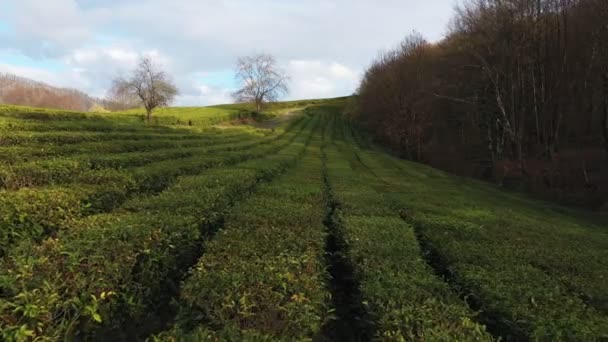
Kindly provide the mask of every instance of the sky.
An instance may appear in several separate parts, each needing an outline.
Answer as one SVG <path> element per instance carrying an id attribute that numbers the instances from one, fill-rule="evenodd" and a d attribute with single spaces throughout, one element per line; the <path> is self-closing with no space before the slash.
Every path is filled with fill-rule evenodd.
<path id="1" fill-rule="evenodd" d="M 322 98 L 349 95 L 355 91 L 363 73 L 379 52 L 394 47 L 407 35 L 415 30 L 431 41 L 441 40 L 445 33 L 457 0 L 0 0 L 0 72 L 12 73 L 56 86 L 75 88 L 98 97 L 104 97 L 113 78 L 126 74 L 134 68 L 140 55 L 149 56 L 170 74 L 180 91 L 175 105 L 208 105 L 232 102 L 230 95 L 237 87 L 233 70 L 238 57 L 266 52 L 275 56 L 282 70 L 290 76 L 290 92 L 284 99 Z"/>

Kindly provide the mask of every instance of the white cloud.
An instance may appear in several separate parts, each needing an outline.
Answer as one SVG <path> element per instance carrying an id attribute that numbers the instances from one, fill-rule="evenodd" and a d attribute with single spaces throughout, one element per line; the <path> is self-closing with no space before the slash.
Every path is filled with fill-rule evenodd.
<path id="1" fill-rule="evenodd" d="M 103 93 L 95 93 L 94 90 L 98 88 L 83 71 L 82 69 L 76 68 L 58 72 L 54 72 L 39 68 L 16 66 L 0 62 L 0 72 L 8 73 L 31 79 L 37 81 L 46 83 L 57 87 L 74 88 L 87 92 L 92 95 L 103 96 Z"/>
<path id="2" fill-rule="evenodd" d="M 345 66 L 338 63 L 332 63 L 329 69 L 330 74 L 334 77 L 340 79 L 354 80 L 358 77 L 356 73 L 356 72 Z"/>
<path id="3" fill-rule="evenodd" d="M 81 67 L 87 69 L 106 69 L 119 70 L 123 72 L 134 68 L 140 56 L 148 56 L 152 58 L 156 64 L 163 68 L 169 68 L 172 64 L 170 58 L 164 55 L 157 50 L 150 50 L 139 52 L 131 48 L 125 47 L 118 45 L 101 46 L 82 48 L 76 49 L 63 58 L 64 63 L 69 66 Z"/>
<path id="4" fill-rule="evenodd" d="M 52 72 L 46 70 L 34 68 L 17 66 L 12 65 L 3 63 L 0 62 L 0 72 L 14 74 L 23 77 L 29 78 L 37 81 L 42 82 L 58 85 L 61 80 L 60 76 Z"/>
<path id="5" fill-rule="evenodd" d="M 170 58 L 162 54 L 157 50 L 152 50 L 144 51 L 140 53 L 127 47 L 119 45 L 105 46 L 83 48 L 77 49 L 62 59 L 65 65 L 73 72 L 78 74 L 83 80 L 87 80 L 85 88 L 80 90 L 88 92 L 95 96 L 103 97 L 110 84 L 112 79 L 122 75 L 126 75 L 134 69 L 140 56 L 149 56 L 161 68 L 168 71 L 171 74 L 175 74 L 172 70 L 173 63 Z"/>
<path id="6" fill-rule="evenodd" d="M 294 60 L 289 62 L 284 66 L 284 70 L 290 77 L 289 87 L 290 91 L 285 99 L 296 99 L 335 97 L 353 94 L 359 79 L 357 71 L 337 62 L 327 62 L 316 60 Z M 177 99 L 176 104 L 184 106 L 195 105 L 210 105 L 228 103 L 232 101 L 231 95 L 234 89 L 227 87 L 212 86 L 199 83 L 190 79 L 182 79 L 178 84 L 181 94 Z M 206 75 L 204 71 L 198 75 Z"/>
<path id="7" fill-rule="evenodd" d="M 433 41 L 440 38 L 452 13 L 453 0 L 303 0 L 295 1 L 273 0 L 218 0 L 210 1 L 188 0 L 54 0 L 0 0 L 0 20 L 12 29 L 0 34 L 0 47 L 35 58 L 63 62 L 66 70 L 57 72 L 53 75 L 33 73 L 55 84 L 75 86 L 94 95 L 103 95 L 112 77 L 132 69 L 140 53 L 151 54 L 174 78 L 182 93 L 181 102 L 230 100 L 227 87 L 201 81 L 200 73 L 231 69 L 238 56 L 261 52 L 272 53 L 283 64 L 292 77 L 290 98 L 307 97 L 327 97 L 350 94 L 356 87 L 361 73 L 380 50 L 392 47 L 415 28 Z M 201 91 L 202 84 L 212 86 L 213 90 Z"/>
<path id="8" fill-rule="evenodd" d="M 352 94 L 357 86 L 359 78 L 357 71 L 337 62 L 326 62 L 318 60 L 294 60 L 289 62 L 286 68 L 287 73 L 291 78 L 289 99 L 329 97 L 334 97 L 348 95 Z"/>
<path id="9" fill-rule="evenodd" d="M 34 56 L 59 56 L 72 49 L 87 43 L 94 37 L 95 28 L 109 18 L 110 12 L 106 9 L 97 8 L 89 10 L 84 10 L 80 8 L 75 0 L 56 0 L 50 1 L 42 0 L 19 0 L 10 2 L 10 11 L 0 14 L 0 18 L 9 24 L 14 30 L 14 36 L 3 38 L 28 54 Z"/>
<path id="10" fill-rule="evenodd" d="M 212 105 L 230 103 L 231 101 L 231 90 L 222 88 L 205 85 L 197 85 L 197 92 L 193 94 L 185 95 L 180 95 L 176 100 L 176 104 L 182 106 L 189 106 Z"/>

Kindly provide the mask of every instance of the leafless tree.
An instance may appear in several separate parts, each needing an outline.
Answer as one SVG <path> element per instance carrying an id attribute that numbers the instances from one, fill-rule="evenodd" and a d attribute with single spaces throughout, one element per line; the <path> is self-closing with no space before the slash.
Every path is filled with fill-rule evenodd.
<path id="1" fill-rule="evenodd" d="M 268 54 L 258 54 L 258 55 L 243 57 L 239 58 L 236 68 L 236 78 L 241 84 L 241 88 L 232 95 L 238 102 L 251 102 L 255 103 L 257 112 L 260 112 L 264 103 L 276 101 L 281 95 L 288 92 L 287 84 L 289 79 L 278 67 L 275 58 Z"/>
<path id="2" fill-rule="evenodd" d="M 104 100 L 104 107 L 111 111 L 121 111 L 140 107 L 141 100 L 137 96 L 130 92 L 124 91 L 122 82 L 118 82 L 117 80 L 114 80 L 110 89 L 108 90 Z"/>
<path id="3" fill-rule="evenodd" d="M 151 119 L 152 111 L 156 108 L 169 105 L 179 92 L 166 73 L 158 68 L 149 57 L 142 57 L 130 78 L 126 79 L 122 78 L 118 78 L 114 80 L 111 90 L 111 96 L 115 98 L 137 98 L 146 110 L 148 124 Z"/>
<path id="4" fill-rule="evenodd" d="M 404 156 L 463 174 L 475 174 L 486 178 L 507 176 L 527 183 L 532 189 L 560 196 L 564 190 L 593 202 L 597 192 L 589 184 L 603 190 L 603 197 L 608 199 L 608 167 L 601 163 L 604 157 L 600 148 L 608 148 L 608 0 L 464 0 L 458 7 L 446 38 L 434 44 L 426 43 L 416 35 L 408 37 L 401 46 L 379 56 L 365 73 L 359 89 L 356 108 L 351 109 L 350 116 L 357 124 L 368 129 L 377 141 L 389 145 Z"/>

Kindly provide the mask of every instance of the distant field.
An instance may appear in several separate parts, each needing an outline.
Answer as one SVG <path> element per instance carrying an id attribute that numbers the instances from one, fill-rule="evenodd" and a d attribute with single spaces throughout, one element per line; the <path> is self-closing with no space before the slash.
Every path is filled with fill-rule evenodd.
<path id="1" fill-rule="evenodd" d="M 208 126 L 236 119 L 250 117 L 252 113 L 250 111 L 230 106 L 224 107 L 179 107 L 161 108 L 154 111 L 152 117 L 153 124 L 170 125 L 185 125 Z M 111 113 L 117 115 L 134 116 L 139 118 L 143 121 L 145 117 L 145 110 L 141 109 L 128 110 L 130 111 Z"/>
<path id="2" fill-rule="evenodd" d="M 267 108 L 267 118 L 300 109 L 303 113 L 271 130 L 239 125 L 218 128 L 209 127 L 250 110 L 246 105 L 227 105 L 202 108 L 170 108 L 156 112 L 157 125 L 144 125 L 142 113 L 82 113 L 0 106 L 0 340 L 17 341 L 97 340 L 102 341 L 296 341 L 305 340 L 328 341 L 374 340 L 395 341 L 598 341 L 608 338 L 608 226 L 606 220 L 592 213 L 580 212 L 503 191 L 482 182 L 456 177 L 429 167 L 397 159 L 380 150 L 342 116 L 346 99 L 283 102 Z"/>
<path id="3" fill-rule="evenodd" d="M 158 124 L 173 125 L 178 124 L 211 125 L 233 120 L 252 117 L 255 110 L 255 106 L 251 104 L 228 104 L 205 107 L 179 107 L 163 108 L 156 110 L 153 114 L 153 121 Z M 303 100 L 274 103 L 268 104 L 264 109 L 259 119 L 268 119 L 296 110 L 300 110 L 313 105 L 325 104 L 343 100 L 339 99 Z M 137 116 L 143 119 L 145 115 L 145 110 L 141 109 L 136 109 L 123 112 L 111 113 L 118 115 Z"/>
<path id="4" fill-rule="evenodd" d="M 144 122 L 146 113 L 144 109 L 136 109 L 119 112 L 78 112 L 63 110 L 7 105 L 0 104 L 0 128 L 9 127 L 11 122 L 16 120 L 15 125 L 22 125 L 19 120 L 28 119 L 35 120 L 70 121 L 78 119 L 95 120 L 99 121 L 106 120 L 110 124 L 120 125 L 125 124 L 129 125 L 138 122 Z M 205 107 L 173 107 L 156 109 L 153 113 L 152 118 L 153 124 L 171 126 L 186 126 L 207 127 L 229 121 L 248 118 L 252 117 L 255 106 L 248 104 L 229 104 Z M 327 104 L 344 99 L 336 99 L 304 100 L 274 103 L 267 105 L 257 119 L 266 120 L 292 111 L 301 110 L 312 105 Z M 82 123 L 78 121 L 75 125 Z"/>

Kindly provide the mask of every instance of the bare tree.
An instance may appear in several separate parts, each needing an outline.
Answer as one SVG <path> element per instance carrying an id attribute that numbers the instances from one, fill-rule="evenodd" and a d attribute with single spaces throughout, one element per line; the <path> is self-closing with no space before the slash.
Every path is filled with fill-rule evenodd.
<path id="1" fill-rule="evenodd" d="M 149 57 L 142 57 L 139 61 L 138 65 L 129 79 L 118 78 L 113 81 L 113 85 L 110 92 L 112 98 L 137 98 L 146 110 L 148 124 L 151 119 L 152 111 L 156 108 L 169 105 L 178 93 L 177 89 L 165 72 L 159 69 Z"/>
<path id="2" fill-rule="evenodd" d="M 135 95 L 131 92 L 125 91 L 123 83 L 118 80 L 114 80 L 111 87 L 108 91 L 104 99 L 104 107 L 111 111 L 121 111 L 140 107 L 141 100 Z"/>
<path id="3" fill-rule="evenodd" d="M 232 95 L 238 102 L 251 102 L 255 103 L 257 112 L 260 112 L 264 103 L 272 102 L 277 100 L 279 96 L 288 92 L 287 83 L 289 79 L 278 67 L 273 56 L 266 54 L 258 54 L 258 55 L 239 58 L 236 68 L 236 78 L 241 84 L 241 88 Z"/>

